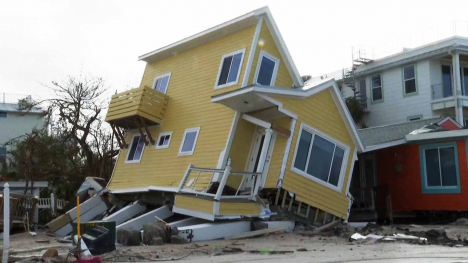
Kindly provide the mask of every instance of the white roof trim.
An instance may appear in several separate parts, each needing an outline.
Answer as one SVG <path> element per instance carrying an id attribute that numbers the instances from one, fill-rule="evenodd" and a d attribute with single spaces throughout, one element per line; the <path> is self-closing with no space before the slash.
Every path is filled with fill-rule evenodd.
<path id="1" fill-rule="evenodd" d="M 447 121 L 451 121 L 454 124 L 461 129 L 462 129 L 462 126 L 452 118 L 451 117 L 447 117 L 441 120 L 437 123 L 439 126 L 443 123 Z"/>
<path id="2" fill-rule="evenodd" d="M 260 19 L 261 16 L 264 16 L 264 19 L 268 27 L 272 32 L 270 32 L 276 44 L 288 70 L 291 75 L 293 79 L 294 85 L 299 86 L 303 86 L 304 84 L 300 75 L 290 54 L 278 28 L 270 11 L 267 5 L 264 7 L 260 8 L 236 18 L 206 30 L 186 38 L 161 48 L 145 54 L 138 57 L 139 60 L 149 60 L 150 57 L 168 50 L 176 48 L 176 47 L 194 40 L 205 36 L 216 31 L 221 30 L 227 27 L 253 17 Z"/>
<path id="3" fill-rule="evenodd" d="M 406 141 L 408 142 L 426 140 L 440 139 L 449 138 L 464 137 L 468 137 L 468 130 L 464 129 L 465 130 L 454 130 L 450 131 L 434 132 L 425 133 L 417 134 L 409 134 L 405 136 Z"/>
<path id="4" fill-rule="evenodd" d="M 23 188 L 26 186 L 26 182 L 10 181 L 8 182 L 0 182 L 0 187 L 4 188 L 5 183 L 8 183 L 10 188 L 14 187 L 15 188 Z M 46 181 L 34 181 L 33 184 L 33 188 L 43 188 L 48 187 L 48 182 Z M 31 184 L 29 184 L 29 187 L 31 187 Z"/>
<path id="5" fill-rule="evenodd" d="M 365 151 L 367 152 L 376 150 L 386 148 L 395 146 L 400 145 L 407 143 L 405 139 L 401 139 L 397 140 L 384 143 L 374 145 L 366 146 L 366 147 Z"/>
<path id="6" fill-rule="evenodd" d="M 335 80 L 331 79 L 324 82 L 316 86 L 308 88 L 307 90 L 297 89 L 292 89 L 280 88 L 261 86 L 256 85 L 248 88 L 243 88 L 236 91 L 223 94 L 216 96 L 211 99 L 211 102 L 216 102 L 232 97 L 249 92 L 256 92 L 269 94 L 274 95 L 280 95 L 297 97 L 304 98 L 309 97 L 331 87 L 334 92 L 331 93 L 333 97 L 336 104 L 341 105 L 338 108 L 342 117 L 345 121 L 346 126 L 348 130 L 352 135 L 353 140 L 357 146 L 359 152 L 363 152 L 365 148 L 359 136 L 357 129 L 349 111 L 342 97 L 337 84 Z M 277 103 L 273 102 L 279 106 L 278 101 Z M 263 97 L 266 99 L 267 96 Z M 272 100 L 274 99 L 268 98 Z M 297 115 L 293 113 L 292 114 Z"/>

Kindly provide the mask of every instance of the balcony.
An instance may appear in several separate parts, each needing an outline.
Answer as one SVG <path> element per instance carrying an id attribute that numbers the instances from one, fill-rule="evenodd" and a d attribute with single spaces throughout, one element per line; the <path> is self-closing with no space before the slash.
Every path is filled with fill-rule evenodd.
<path id="1" fill-rule="evenodd" d="M 161 124 L 164 116 L 168 101 L 168 96 L 153 89 L 147 86 L 139 88 L 136 88 L 128 91 L 113 95 L 111 99 L 105 121 L 110 124 L 122 148 L 127 148 L 123 137 L 123 133 L 119 129 L 138 129 L 143 136 L 143 129 L 145 129 L 150 143 L 154 144 L 154 141 L 148 131 L 148 126 L 157 125 Z"/>
<path id="2" fill-rule="evenodd" d="M 431 86 L 432 96 L 432 100 L 436 100 L 441 99 L 452 97 L 452 88 L 450 84 L 438 83 L 440 84 L 435 84 Z"/>

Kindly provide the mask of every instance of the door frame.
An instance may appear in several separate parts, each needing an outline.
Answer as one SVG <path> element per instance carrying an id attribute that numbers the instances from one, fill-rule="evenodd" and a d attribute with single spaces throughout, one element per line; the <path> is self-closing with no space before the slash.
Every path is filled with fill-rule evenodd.
<path id="1" fill-rule="evenodd" d="M 258 140 L 261 136 L 265 134 L 265 128 L 256 126 L 248 157 L 246 164 L 245 170 L 248 172 L 254 172 L 253 170 L 255 166 L 256 159 L 252 158 L 255 156 L 258 156 L 258 152 L 260 151 L 260 140 Z M 273 131 L 271 138 L 270 143 L 265 161 L 264 168 L 262 174 L 262 179 L 260 183 L 260 188 L 263 188 L 265 184 L 271 162 L 277 135 L 277 133 Z M 246 180 L 242 188 L 250 187 L 250 180 Z"/>

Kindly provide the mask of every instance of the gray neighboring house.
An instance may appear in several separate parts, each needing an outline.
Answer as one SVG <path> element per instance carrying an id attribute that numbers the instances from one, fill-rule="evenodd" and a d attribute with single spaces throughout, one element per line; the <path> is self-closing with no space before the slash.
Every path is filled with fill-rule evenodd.
<path id="1" fill-rule="evenodd" d="M 10 140 L 31 132 L 35 128 L 42 128 L 45 122 L 45 116 L 41 108 L 36 108 L 26 113 L 18 110 L 18 101 L 22 99 L 31 100 L 31 96 L 5 93 L 0 93 L 0 170 L 1 168 L 1 164 L 9 162 L 8 153 L 9 147 L 4 145 Z"/>

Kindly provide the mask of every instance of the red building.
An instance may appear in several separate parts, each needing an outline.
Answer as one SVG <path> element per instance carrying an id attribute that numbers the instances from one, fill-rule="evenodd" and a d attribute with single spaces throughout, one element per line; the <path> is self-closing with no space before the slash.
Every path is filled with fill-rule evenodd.
<path id="1" fill-rule="evenodd" d="M 353 174 L 350 190 L 354 200 L 351 210 L 350 221 L 371 220 L 393 216 L 414 216 L 418 212 L 468 211 L 468 174 L 467 149 L 468 130 L 461 129 L 461 126 L 449 117 L 442 119 L 430 119 L 385 126 L 360 130 L 360 136 L 366 146 L 366 152 L 360 155 Z"/>

